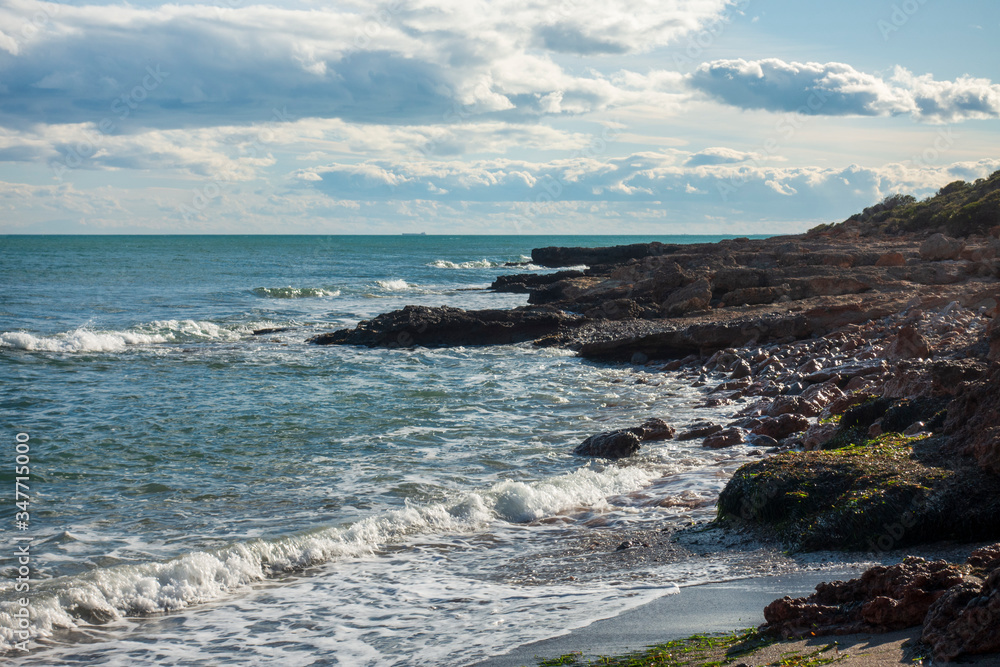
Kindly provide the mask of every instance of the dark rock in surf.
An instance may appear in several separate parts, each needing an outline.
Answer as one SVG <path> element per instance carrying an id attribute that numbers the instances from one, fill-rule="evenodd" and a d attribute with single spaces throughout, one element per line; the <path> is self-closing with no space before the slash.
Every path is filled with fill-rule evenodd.
<path id="1" fill-rule="evenodd" d="M 600 434 L 589 437 L 574 449 L 573 453 L 579 456 L 614 459 L 627 458 L 640 450 L 640 437 L 631 430 L 624 429 Z"/>
<path id="2" fill-rule="evenodd" d="M 310 338 L 307 342 L 320 345 L 355 345 L 371 347 L 455 346 L 497 345 L 531 341 L 578 325 L 585 320 L 582 316 L 568 314 L 552 307 L 523 307 L 510 310 L 491 310 L 469 311 L 451 307 L 406 306 L 401 310 L 394 311 L 360 323 L 353 329 L 344 329 Z"/>

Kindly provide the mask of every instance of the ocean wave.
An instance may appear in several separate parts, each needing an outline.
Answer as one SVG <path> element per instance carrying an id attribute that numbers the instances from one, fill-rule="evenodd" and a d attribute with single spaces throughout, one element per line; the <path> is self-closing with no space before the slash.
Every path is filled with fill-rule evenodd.
<path id="1" fill-rule="evenodd" d="M 179 610 L 225 597 L 261 581 L 339 559 L 370 555 L 384 545 L 403 542 L 412 536 L 485 530 L 494 521 L 524 523 L 583 506 L 601 505 L 609 496 L 631 492 L 648 485 L 656 475 L 639 467 L 596 466 L 532 483 L 502 481 L 483 491 L 467 493 L 451 502 L 420 506 L 413 504 L 364 519 L 348 527 L 329 527 L 271 540 L 259 539 L 236 543 L 215 551 L 192 552 L 167 561 L 121 565 L 36 583 L 32 587 L 32 615 L 25 629 L 14 614 L 20 609 L 13 581 L 0 584 L 0 650 L 11 650 L 25 636 L 17 634 L 21 628 L 33 639 L 52 636 L 54 632 L 83 624 L 106 623 L 126 616 L 142 616 Z"/>
<path id="2" fill-rule="evenodd" d="M 338 297 L 342 292 L 338 289 L 304 287 L 298 288 L 289 286 L 287 287 L 258 287 L 253 289 L 252 293 L 260 297 L 278 299 L 314 298 L 331 297 Z"/>
<path id="3" fill-rule="evenodd" d="M 169 342 L 169 337 L 159 334 L 150 334 L 126 331 L 92 331 L 85 328 L 79 328 L 71 332 L 62 333 L 51 336 L 38 336 L 24 332 L 10 332 L 0 333 L 0 347 L 31 351 L 68 353 L 91 352 L 119 352 L 125 350 L 127 346 L 144 345 Z"/>
<path id="4" fill-rule="evenodd" d="M 383 291 L 396 292 L 409 291 L 417 289 L 416 285 L 408 283 L 404 280 L 400 279 L 392 279 L 388 280 L 377 280 L 376 283 Z"/>
<path id="5" fill-rule="evenodd" d="M 86 326 L 67 332 L 46 336 L 23 332 L 0 332 L 0 348 L 6 348 L 30 351 L 62 353 L 87 353 L 120 352 L 133 347 L 172 343 L 208 341 L 235 341 L 252 332 L 255 325 L 220 325 L 212 322 L 191 320 L 158 320 L 126 330 L 95 330 Z"/>
<path id="6" fill-rule="evenodd" d="M 461 262 L 456 263 L 448 260 L 444 260 L 438 259 L 426 265 L 433 268 L 454 269 L 468 269 L 491 268 L 500 267 L 505 265 L 505 263 L 486 259 Z"/>

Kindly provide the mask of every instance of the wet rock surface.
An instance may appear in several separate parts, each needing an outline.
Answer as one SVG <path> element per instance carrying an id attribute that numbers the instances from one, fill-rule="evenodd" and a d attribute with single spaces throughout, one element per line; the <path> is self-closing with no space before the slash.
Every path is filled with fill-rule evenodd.
<path id="1" fill-rule="evenodd" d="M 322 345 L 358 345 L 370 347 L 391 347 L 477 345 L 495 345 L 530 341 L 579 324 L 583 318 L 553 308 L 545 307 L 525 307 L 509 310 L 492 310 L 470 311 L 449 307 L 407 306 L 401 310 L 394 311 L 360 323 L 353 329 L 340 330 L 311 338 L 306 342 Z"/>
<path id="2" fill-rule="evenodd" d="M 663 420 L 658 418 L 651 418 L 639 426 L 598 434 L 588 438 L 574 449 L 573 453 L 580 456 L 615 459 L 626 458 L 638 452 L 643 441 L 659 441 L 672 439 L 676 433 L 675 429 Z"/>

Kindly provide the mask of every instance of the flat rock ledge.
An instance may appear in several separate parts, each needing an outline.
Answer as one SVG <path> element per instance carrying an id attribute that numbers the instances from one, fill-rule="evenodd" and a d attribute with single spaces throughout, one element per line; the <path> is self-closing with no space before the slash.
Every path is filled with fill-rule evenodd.
<path id="1" fill-rule="evenodd" d="M 491 310 L 469 311 L 451 307 L 406 306 L 402 309 L 381 315 L 371 320 L 362 321 L 353 329 L 344 329 L 310 338 L 306 342 L 319 345 L 354 345 L 372 347 L 405 347 L 422 346 L 426 347 L 472 345 L 498 345 L 531 341 L 580 324 L 583 318 L 548 306 L 532 306 L 506 310 Z"/>

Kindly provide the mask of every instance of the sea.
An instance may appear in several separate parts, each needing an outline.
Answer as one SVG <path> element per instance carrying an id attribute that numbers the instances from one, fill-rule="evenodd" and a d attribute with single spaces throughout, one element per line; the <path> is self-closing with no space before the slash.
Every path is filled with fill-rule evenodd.
<path id="1" fill-rule="evenodd" d="M 470 665 L 528 642 L 559 635 L 693 584 L 746 574 L 746 563 L 721 556 L 591 567 L 586 547 L 632 531 L 664 531 L 712 519 L 717 495 L 735 469 L 748 460 L 748 447 L 708 451 L 696 440 L 647 443 L 636 457 L 620 462 L 579 458 L 571 450 L 587 436 L 659 417 L 678 427 L 728 414 L 696 407 L 710 388 L 654 367 L 584 361 L 570 351 L 526 344 L 486 347 L 372 349 L 308 344 L 306 339 L 411 304 L 503 309 L 526 304 L 526 295 L 487 291 L 497 274 L 550 271 L 529 263 L 532 247 L 603 246 L 654 240 L 676 243 L 715 241 L 724 237 L 490 236 L 0 236 L 0 399 L 2 403 L 0 659 L 14 665 Z"/>

